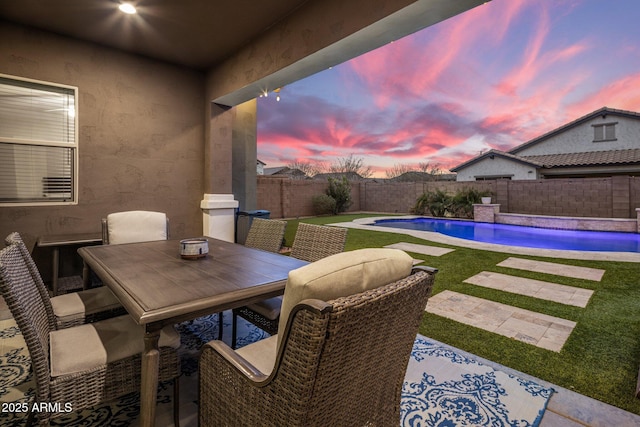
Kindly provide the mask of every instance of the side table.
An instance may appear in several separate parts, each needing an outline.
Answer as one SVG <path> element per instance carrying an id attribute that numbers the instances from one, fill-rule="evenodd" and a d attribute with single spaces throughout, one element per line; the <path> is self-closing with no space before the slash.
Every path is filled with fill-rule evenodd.
<path id="1" fill-rule="evenodd" d="M 102 237 L 101 233 L 79 233 L 75 234 L 44 235 L 39 237 L 36 244 L 40 247 L 50 247 L 52 250 L 52 290 L 53 296 L 57 295 L 61 282 L 66 278 L 59 278 L 59 250 L 61 246 L 82 245 L 87 245 L 102 244 Z M 78 287 L 82 287 L 83 285 L 82 279 L 78 278 Z"/>

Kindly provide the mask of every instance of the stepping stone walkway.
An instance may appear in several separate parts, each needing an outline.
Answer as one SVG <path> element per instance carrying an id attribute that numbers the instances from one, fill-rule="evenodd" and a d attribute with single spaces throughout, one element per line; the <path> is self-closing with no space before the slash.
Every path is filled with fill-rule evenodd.
<path id="1" fill-rule="evenodd" d="M 405 242 L 400 242 L 391 245 L 383 246 L 386 248 L 391 248 L 432 256 L 440 256 L 449 253 L 455 250 L 453 249 L 445 248 L 426 245 L 417 244 Z"/>
<path id="2" fill-rule="evenodd" d="M 451 291 L 446 290 L 431 297 L 426 308 L 427 312 L 438 315 L 463 323 L 550 350 L 559 352 L 575 327 L 575 322 Z M 580 288 L 493 272 L 483 271 L 463 281 L 471 284 L 583 308 L 587 305 L 594 291 Z M 595 281 L 601 280 L 605 270 L 575 266 L 510 257 L 496 265 L 504 267 Z"/>
<path id="3" fill-rule="evenodd" d="M 601 281 L 606 270 L 584 267 L 574 266 L 562 264 L 547 262 L 510 257 L 496 265 L 498 266 L 537 272 L 567 277 L 577 278 L 595 281 Z"/>
<path id="4" fill-rule="evenodd" d="M 542 314 L 479 298 L 451 291 L 446 290 L 431 297 L 426 307 L 427 312 L 441 316 L 472 326 L 508 337 L 559 353 L 577 323 L 568 320 Z"/>
<path id="5" fill-rule="evenodd" d="M 463 282 L 480 286 L 541 299 L 584 308 L 593 294 L 592 290 L 563 285 L 537 280 L 507 275 L 499 273 L 483 271 L 468 279 Z"/>

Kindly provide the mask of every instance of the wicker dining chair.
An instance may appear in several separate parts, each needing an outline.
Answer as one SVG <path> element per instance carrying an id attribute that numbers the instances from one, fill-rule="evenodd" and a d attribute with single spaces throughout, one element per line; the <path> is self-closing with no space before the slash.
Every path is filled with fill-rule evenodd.
<path id="1" fill-rule="evenodd" d="M 254 343 L 235 351 L 220 341 L 210 341 L 202 350 L 199 367 L 200 386 L 199 419 L 200 427 L 248 425 L 275 426 L 324 426 L 333 425 L 366 426 L 390 426 L 399 424 L 402 386 L 412 347 L 433 285 L 436 269 L 413 267 L 411 257 L 402 251 L 390 249 L 362 249 L 329 257 L 291 272 L 285 291 L 280 331 L 278 335 Z M 396 251 L 391 254 L 379 251 Z"/>
<path id="2" fill-rule="evenodd" d="M 58 329 L 89 323 L 125 314 L 126 311 L 112 292 L 106 287 L 99 287 L 91 289 L 50 297 L 51 304 L 44 307 L 53 309 L 48 315 L 54 317 Z M 6 245 L 17 245 L 42 298 L 49 298 L 49 293 L 44 283 L 37 267 L 19 233 L 14 232 L 5 238 Z"/>
<path id="3" fill-rule="evenodd" d="M 161 212 L 145 211 L 137 210 L 135 211 L 127 211 L 112 213 L 102 220 L 102 236 L 104 244 L 114 244 L 133 243 L 149 241 L 166 240 L 169 236 L 169 221 L 167 215 Z"/>
<path id="4" fill-rule="evenodd" d="M 0 292 L 7 304 L 26 342 L 36 383 L 35 402 L 43 412 L 30 411 L 28 425 L 37 417 L 40 425 L 48 425 L 51 419 L 63 416 L 66 412 L 48 412 L 52 405 L 47 404 L 56 402 L 68 404 L 76 411 L 140 390 L 141 370 L 141 355 L 144 349 L 144 330 L 128 315 L 116 317 L 89 324 L 57 329 L 48 297 L 43 297 L 17 244 L 0 249 Z M 177 350 L 180 345 L 180 336 L 171 326 L 162 330 L 160 338 L 160 360 L 159 381 L 174 380 L 174 422 L 178 423 L 178 379 L 180 368 Z"/>
<path id="5" fill-rule="evenodd" d="M 348 230 L 347 228 L 318 225 L 303 223 L 299 223 L 292 246 L 290 256 L 299 259 L 311 262 L 316 261 L 328 256 L 342 252 L 345 246 Z"/>
<path id="6" fill-rule="evenodd" d="M 270 252 L 278 253 L 282 247 L 282 243 L 286 227 L 286 221 L 258 218 L 254 218 L 246 238 L 244 245 L 250 247 Z"/>
<path id="7" fill-rule="evenodd" d="M 339 227 L 334 227 L 304 223 L 299 223 L 294 239 L 290 256 L 299 259 L 311 262 L 342 252 L 345 246 L 348 229 Z M 241 317 L 273 336 L 277 333 L 281 307 L 282 297 L 278 296 L 242 307 L 233 310 L 232 327 L 233 331 L 232 340 L 232 348 L 236 348 L 236 339 L 237 317 Z"/>

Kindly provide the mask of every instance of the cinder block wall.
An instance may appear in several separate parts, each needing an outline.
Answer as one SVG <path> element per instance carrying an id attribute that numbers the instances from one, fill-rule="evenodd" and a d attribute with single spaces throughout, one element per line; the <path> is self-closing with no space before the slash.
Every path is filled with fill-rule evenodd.
<path id="1" fill-rule="evenodd" d="M 568 179 L 525 181 L 509 181 L 508 200 L 508 212 L 541 215 L 573 216 L 613 217 L 612 194 L 612 178 L 595 178 L 591 179 Z"/>
<path id="2" fill-rule="evenodd" d="M 617 176 L 601 178 L 576 178 L 523 181 L 440 182 L 410 183 L 358 182 L 352 183 L 352 197 L 354 201 L 349 211 L 360 211 L 388 213 L 409 213 L 419 197 L 425 192 L 439 189 L 451 194 L 465 188 L 474 188 L 480 191 L 487 190 L 492 192 L 494 203 L 500 203 L 500 212 L 539 215 L 614 218 L 636 218 L 635 208 L 640 207 L 640 177 Z M 258 177 L 258 208 L 270 210 L 272 218 L 281 218 L 310 216 L 314 214 L 311 202 L 312 196 L 326 192 L 327 183 L 321 181 L 281 179 L 269 177 Z"/>
<path id="3" fill-rule="evenodd" d="M 312 198 L 317 195 L 324 194 L 328 186 L 327 181 L 302 180 L 283 178 L 275 178 L 258 176 L 257 183 L 257 208 L 271 211 L 271 218 L 290 218 L 308 216 L 314 215 L 312 202 Z M 352 204 L 348 211 L 352 212 L 362 210 L 361 205 L 361 193 L 359 185 L 356 183 L 351 187 Z"/>

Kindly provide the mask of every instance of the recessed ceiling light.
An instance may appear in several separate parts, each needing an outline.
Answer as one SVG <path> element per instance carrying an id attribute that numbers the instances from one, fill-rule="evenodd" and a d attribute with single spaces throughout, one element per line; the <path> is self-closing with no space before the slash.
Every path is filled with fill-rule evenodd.
<path id="1" fill-rule="evenodd" d="M 123 12 L 129 14 L 134 14 L 136 13 L 136 9 L 132 4 L 128 3 L 123 3 L 119 5 L 119 9 Z"/>

